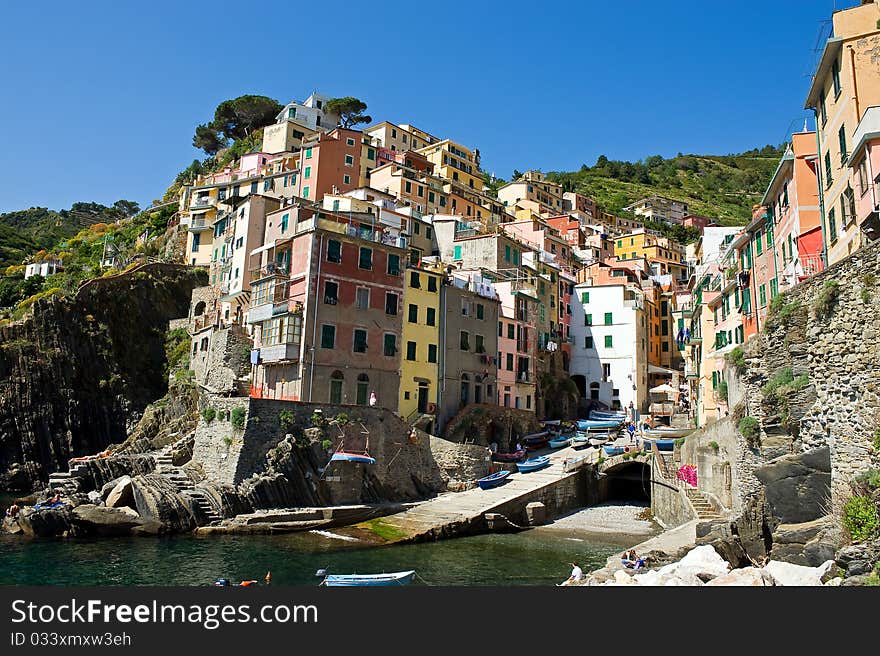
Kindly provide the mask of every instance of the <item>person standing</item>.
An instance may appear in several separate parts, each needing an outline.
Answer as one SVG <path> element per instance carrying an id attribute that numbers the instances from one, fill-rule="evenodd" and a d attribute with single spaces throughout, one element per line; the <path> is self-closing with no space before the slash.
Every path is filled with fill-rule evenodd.
<path id="1" fill-rule="evenodd" d="M 372 407 L 376 406 L 377 402 L 377 397 L 375 392 L 373 389 L 370 394 L 369 401 L 369 405 Z"/>

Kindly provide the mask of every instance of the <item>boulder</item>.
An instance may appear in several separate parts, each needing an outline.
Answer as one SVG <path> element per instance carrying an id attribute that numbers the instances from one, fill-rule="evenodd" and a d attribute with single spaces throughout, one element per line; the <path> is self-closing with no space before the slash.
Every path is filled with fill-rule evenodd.
<path id="1" fill-rule="evenodd" d="M 58 508 L 50 508 L 38 509 L 30 508 L 22 509 L 17 517 L 19 526 L 23 534 L 32 537 L 49 537 L 65 535 L 70 530 L 71 524 L 71 508 L 66 505 Z"/>
<path id="2" fill-rule="evenodd" d="M 140 527 L 142 523 L 137 512 L 130 508 L 116 508 L 86 504 L 74 508 L 72 521 L 78 533 L 89 535 L 114 536 L 131 534 L 135 528 Z"/>
<path id="3" fill-rule="evenodd" d="M 618 585 L 631 585 L 636 584 L 632 576 L 623 570 L 617 570 L 614 574 L 614 582 Z"/>
<path id="4" fill-rule="evenodd" d="M 841 549 L 837 554 L 836 561 L 839 566 L 845 571 L 846 577 L 849 577 L 869 574 L 873 570 L 874 564 L 880 557 L 877 547 L 880 542 L 852 545 Z"/>
<path id="5" fill-rule="evenodd" d="M 775 585 L 774 580 L 771 575 L 758 568 L 752 567 L 747 567 L 733 570 L 708 582 L 706 586 L 749 586 L 756 587 L 771 586 Z"/>
<path id="6" fill-rule="evenodd" d="M 100 492 L 95 490 L 87 492 L 87 498 L 89 503 L 96 505 L 103 505 L 102 497 Z"/>
<path id="7" fill-rule="evenodd" d="M 124 476 L 119 478 L 117 483 L 109 493 L 105 500 L 105 506 L 112 508 L 118 508 L 125 507 L 134 508 L 135 504 L 132 486 L 132 480 L 129 476 Z"/>
<path id="8" fill-rule="evenodd" d="M 144 476 L 137 476 L 132 479 L 132 491 L 137 512 L 143 522 L 137 532 L 159 534 L 189 532 L 196 528 L 197 524 L 195 513 L 190 501 L 178 494 L 177 490 L 170 480 L 160 475 L 151 474 Z"/>
<path id="9" fill-rule="evenodd" d="M 726 574 L 730 569 L 729 564 L 718 553 L 714 548 L 708 545 L 694 547 L 677 565 L 678 572 L 688 571 L 701 578 L 705 577 L 712 578 Z"/>
<path id="10" fill-rule="evenodd" d="M 763 567 L 763 571 L 769 574 L 774 580 L 776 585 L 783 586 L 817 586 L 822 585 L 821 577 L 825 574 L 826 569 L 821 567 L 817 568 L 803 566 L 785 562 L 772 560 Z"/>
<path id="11" fill-rule="evenodd" d="M 812 451 L 779 457 L 772 462 L 755 470 L 755 475 L 763 485 L 769 514 L 780 523 L 797 523 L 808 522 L 826 515 L 830 494 L 831 478 L 830 451 L 827 446 Z"/>

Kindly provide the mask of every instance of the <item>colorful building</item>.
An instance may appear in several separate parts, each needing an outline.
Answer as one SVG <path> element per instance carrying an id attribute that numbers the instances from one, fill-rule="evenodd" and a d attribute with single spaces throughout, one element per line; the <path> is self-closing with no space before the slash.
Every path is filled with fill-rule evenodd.
<path id="1" fill-rule="evenodd" d="M 855 182 L 856 208 L 857 219 L 863 236 L 869 240 L 875 240 L 880 234 L 880 106 L 872 106 L 866 110 L 856 130 L 853 141 L 853 151 L 848 161 L 852 176 Z"/>
<path id="2" fill-rule="evenodd" d="M 506 184 L 498 189 L 498 200 L 502 202 L 509 213 L 513 213 L 520 201 L 531 201 L 539 206 L 538 213 L 545 213 L 558 214 L 563 211 L 563 192 L 562 185 L 546 180 L 544 174 L 539 171 L 527 171 L 521 178 Z"/>

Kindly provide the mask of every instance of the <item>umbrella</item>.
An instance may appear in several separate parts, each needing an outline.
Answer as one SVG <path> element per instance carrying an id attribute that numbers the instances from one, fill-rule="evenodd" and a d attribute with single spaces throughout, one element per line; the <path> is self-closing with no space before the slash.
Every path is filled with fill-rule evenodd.
<path id="1" fill-rule="evenodd" d="M 649 391 L 652 393 L 675 393 L 676 390 L 668 384 L 664 384 L 651 388 Z"/>

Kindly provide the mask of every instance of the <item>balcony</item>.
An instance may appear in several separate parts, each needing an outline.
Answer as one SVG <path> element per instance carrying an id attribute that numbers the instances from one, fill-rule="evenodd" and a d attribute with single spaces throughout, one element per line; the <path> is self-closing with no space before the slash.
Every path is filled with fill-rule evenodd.
<path id="1" fill-rule="evenodd" d="M 216 199 L 211 197 L 201 196 L 199 197 L 193 198 L 190 204 L 190 209 L 203 209 L 213 207 L 217 203 Z"/>
<path id="2" fill-rule="evenodd" d="M 287 344 L 279 344 L 264 346 L 260 347 L 260 360 L 264 363 L 271 363 L 285 361 L 299 361 L 299 351 L 300 347 L 299 343 L 289 343 Z"/>
<path id="3" fill-rule="evenodd" d="M 685 366 L 685 377 L 688 379 L 699 379 L 699 372 L 693 367 L 689 367 Z"/>
<path id="4" fill-rule="evenodd" d="M 199 216 L 201 217 L 192 218 L 188 227 L 189 232 L 196 232 L 209 231 L 213 230 L 212 224 L 206 220 L 204 216 Z"/>
<path id="5" fill-rule="evenodd" d="M 289 272 L 289 266 L 286 264 L 282 264 L 271 262 L 262 266 L 255 268 L 250 271 L 250 275 L 252 280 L 252 286 L 261 280 L 272 277 L 286 277 Z"/>
<path id="6" fill-rule="evenodd" d="M 518 371 L 516 378 L 517 382 L 522 383 L 533 383 L 533 378 L 531 372 L 527 371 Z"/>

